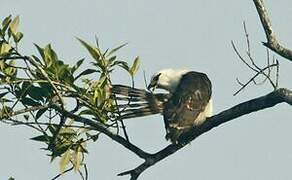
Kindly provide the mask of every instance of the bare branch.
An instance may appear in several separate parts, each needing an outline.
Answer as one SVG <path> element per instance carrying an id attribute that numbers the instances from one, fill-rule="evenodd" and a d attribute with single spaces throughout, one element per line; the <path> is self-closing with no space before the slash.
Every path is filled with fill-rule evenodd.
<path id="1" fill-rule="evenodd" d="M 276 75 L 276 87 L 278 87 L 279 77 L 279 65 L 277 66 Z M 276 60 L 276 63 L 279 64 L 278 60 Z"/>
<path id="2" fill-rule="evenodd" d="M 88 169 L 86 164 L 84 164 L 85 178 L 85 180 L 88 180 Z"/>
<path id="3" fill-rule="evenodd" d="M 243 86 L 232 95 L 234 96 L 236 95 L 241 91 L 248 85 L 252 82 L 255 82 L 255 78 L 262 73 L 267 69 L 268 69 L 274 66 L 278 66 L 278 64 L 273 64 L 264 68 L 253 76 L 247 83 L 243 84 Z"/>
<path id="4" fill-rule="evenodd" d="M 185 142 L 181 144 L 171 144 L 166 147 L 160 151 L 154 154 L 149 155 L 144 158 L 145 162 L 135 168 L 131 170 L 120 173 L 119 176 L 130 175 L 132 180 L 137 179 L 141 173 L 158 162 L 176 152 L 187 144 L 201 135 L 207 132 L 215 127 L 244 115 L 257 111 L 272 107 L 277 104 L 285 102 L 290 105 L 292 105 L 292 91 L 284 88 L 282 88 L 268 94 L 264 96 L 253 99 L 239 104 L 231 108 L 211 117 L 201 125 L 196 127 L 182 135 L 178 142 Z"/>
<path id="5" fill-rule="evenodd" d="M 231 41 L 232 46 L 237 55 L 242 62 L 248 67 L 252 70 L 256 72 L 258 72 L 258 70 L 256 69 L 246 62 L 246 61 L 239 52 L 236 47 L 233 41 Z"/>
<path id="6" fill-rule="evenodd" d="M 267 64 L 266 66 L 262 68 L 258 65 L 256 63 L 251 53 L 251 48 L 250 44 L 249 35 L 247 31 L 246 23 L 244 22 L 243 21 L 243 26 L 246 39 L 247 48 L 246 53 L 248 60 L 245 59 L 240 53 L 236 47 L 234 42 L 232 40 L 231 42 L 233 49 L 238 57 L 248 68 L 254 72 L 255 72 L 255 74 L 248 82 L 244 83 L 241 82 L 238 78 L 236 79 L 237 83 L 242 87 L 232 95 L 236 95 L 249 85 L 249 84 L 253 82 L 256 85 L 261 85 L 265 83 L 268 80 L 271 85 L 275 91 L 278 87 L 278 82 L 274 83 L 271 77 L 271 70 L 272 72 L 274 66 L 279 66 L 279 64 L 274 62 L 274 60 L 272 64 L 270 64 L 270 56 L 268 47 L 266 52 L 267 56 Z M 257 77 L 260 77 L 261 75 L 265 77 L 264 78 L 262 81 L 258 82 L 256 81 Z M 265 71 L 267 70 L 268 72 L 266 73 Z"/>
<path id="7" fill-rule="evenodd" d="M 74 168 L 74 166 L 72 166 L 72 167 L 66 170 L 62 173 L 60 173 L 50 180 L 55 180 L 64 174 L 73 170 Z"/>
<path id="8" fill-rule="evenodd" d="M 272 50 L 281 56 L 291 61 L 292 61 L 292 51 L 285 47 L 280 44 L 277 39 L 274 31 L 273 31 L 271 22 L 269 18 L 267 10 L 265 7 L 263 0 L 253 0 L 253 1 L 255 5 L 261 21 L 263 27 L 266 35 L 267 42 L 263 42 L 264 45 Z"/>

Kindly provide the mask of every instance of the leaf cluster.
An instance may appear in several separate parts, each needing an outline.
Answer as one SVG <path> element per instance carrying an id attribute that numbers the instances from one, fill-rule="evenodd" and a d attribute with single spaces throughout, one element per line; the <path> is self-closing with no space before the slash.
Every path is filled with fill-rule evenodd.
<path id="1" fill-rule="evenodd" d="M 111 93 L 112 82 L 111 77 L 113 71 L 120 68 L 125 70 L 132 79 L 138 70 L 140 62 L 139 57 L 135 58 L 131 66 L 125 61 L 120 60 L 115 54 L 119 50 L 127 44 L 123 44 L 115 48 L 103 51 L 99 46 L 98 41 L 93 45 L 79 38 L 77 38 L 80 43 L 89 52 L 89 57 L 80 59 L 73 65 L 67 64 L 66 61 L 61 59 L 51 44 L 43 46 L 34 44 L 38 54 L 30 55 L 24 55 L 19 52 L 19 45 L 23 37 L 23 33 L 19 31 L 20 20 L 19 16 L 13 17 L 10 15 L 3 20 L 0 29 L 0 122 L 7 123 L 13 125 L 23 125 L 35 129 L 40 134 L 30 139 L 43 143 L 45 146 L 44 150 L 48 151 L 52 161 L 60 156 L 60 169 L 61 173 L 65 172 L 70 163 L 76 171 L 80 172 L 80 167 L 85 164 L 84 159 L 85 155 L 88 151 L 86 148 L 88 142 L 98 140 L 99 131 L 87 124 L 78 122 L 71 118 L 64 116 L 65 112 L 73 114 L 79 117 L 86 117 L 104 125 L 106 127 L 115 130 L 119 133 L 120 122 L 118 118 L 117 106 L 115 98 Z M 21 115 L 24 118 L 16 118 Z M 89 66 L 84 62 L 88 62 Z"/>

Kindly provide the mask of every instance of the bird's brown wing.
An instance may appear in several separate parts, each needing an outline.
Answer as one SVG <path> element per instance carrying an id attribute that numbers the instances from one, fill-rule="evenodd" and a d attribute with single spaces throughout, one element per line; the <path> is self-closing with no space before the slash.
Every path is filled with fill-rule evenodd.
<path id="1" fill-rule="evenodd" d="M 201 114 L 205 109 L 211 97 L 211 83 L 206 74 L 201 73 L 197 72 L 189 72 L 182 77 L 178 86 L 176 90 L 167 103 L 165 107 L 163 112 L 166 131 L 166 139 L 170 139 L 172 143 L 177 143 L 179 136 L 183 133 L 187 131 L 194 126 L 196 122 L 201 121 L 201 118 L 205 118 L 205 116 Z"/>

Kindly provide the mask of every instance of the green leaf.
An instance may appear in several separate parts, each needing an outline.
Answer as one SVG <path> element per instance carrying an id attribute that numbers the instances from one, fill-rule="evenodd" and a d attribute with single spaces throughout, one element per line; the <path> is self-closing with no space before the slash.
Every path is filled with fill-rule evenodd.
<path id="1" fill-rule="evenodd" d="M 48 67 L 49 67 L 53 64 L 55 64 L 58 60 L 57 54 L 55 52 L 52 48 L 50 44 L 48 44 L 44 49 L 44 58 L 45 56 L 44 60 L 45 60 Z"/>
<path id="2" fill-rule="evenodd" d="M 52 95 L 54 90 L 53 89 L 53 88 L 49 82 L 42 82 L 38 83 L 38 84 L 42 90 L 41 89 L 41 93 L 40 91 L 41 95 L 47 99 L 51 98 Z"/>
<path id="3" fill-rule="evenodd" d="M 5 95 L 9 93 L 10 92 L 5 92 L 0 94 L 0 99 L 4 97 Z"/>
<path id="4" fill-rule="evenodd" d="M 105 86 L 108 82 L 108 78 L 105 74 L 104 76 L 101 76 L 98 82 L 98 84 L 100 88 L 104 88 Z"/>
<path id="5" fill-rule="evenodd" d="M 45 135 L 41 135 L 37 136 L 29 139 L 36 141 L 45 142 L 49 143 L 51 138 L 52 138 L 52 137 Z"/>
<path id="6" fill-rule="evenodd" d="M 77 38 L 82 45 L 87 49 L 90 54 L 95 60 L 99 60 L 99 59 L 101 55 L 101 54 L 98 48 L 95 47 L 82 40 L 78 38 Z"/>
<path id="7" fill-rule="evenodd" d="M 128 72 L 129 72 L 129 68 L 130 70 L 128 63 L 124 61 L 116 61 L 110 66 L 112 67 L 117 65 L 121 67 L 127 71 Z"/>
<path id="8" fill-rule="evenodd" d="M 7 26 L 7 23 L 8 25 L 11 20 L 12 15 L 10 15 L 5 18 L 4 19 L 2 22 L 2 26 L 5 27 L 3 26 Z"/>
<path id="9" fill-rule="evenodd" d="M 9 28 L 12 33 L 12 34 L 16 35 L 18 31 L 18 28 L 20 20 L 19 16 L 16 16 L 11 22 L 9 26 Z"/>
<path id="10" fill-rule="evenodd" d="M 0 43 L 0 56 L 3 56 L 8 54 L 11 49 L 11 45 L 6 43 L 2 43 L 1 45 Z"/>
<path id="11" fill-rule="evenodd" d="M 80 152 L 84 153 L 88 153 L 88 150 L 86 148 L 86 142 L 87 141 L 83 142 L 80 144 L 79 145 L 80 148 L 79 149 Z M 81 140 L 83 141 L 82 138 Z"/>
<path id="12" fill-rule="evenodd" d="M 32 86 L 32 83 L 28 81 L 24 81 L 22 84 L 21 89 L 23 90 L 27 90 L 31 87 L 29 86 Z"/>
<path id="13" fill-rule="evenodd" d="M 48 127 L 50 132 L 52 133 L 50 134 L 55 134 L 57 129 L 58 129 L 58 126 L 56 125 L 49 125 Z"/>
<path id="14" fill-rule="evenodd" d="M 85 58 L 84 58 L 80 60 L 72 67 L 71 72 L 72 73 L 73 73 L 80 67 L 83 62 L 84 62 Z"/>
<path id="15" fill-rule="evenodd" d="M 45 59 L 44 51 L 45 50 L 36 44 L 34 44 L 37 49 L 43 60 Z"/>
<path id="16" fill-rule="evenodd" d="M 37 57 L 33 55 L 32 54 L 33 59 L 39 63 L 42 64 L 41 60 Z"/>
<path id="17" fill-rule="evenodd" d="M 129 43 L 125 43 L 111 50 L 107 55 L 107 57 L 108 57 L 113 54 L 120 49 L 127 45 Z"/>
<path id="18" fill-rule="evenodd" d="M 78 114 L 81 115 L 91 115 L 96 116 L 96 114 L 93 110 L 87 109 L 82 111 Z"/>
<path id="19" fill-rule="evenodd" d="M 9 24 L 10 24 L 12 20 L 11 19 L 12 16 L 10 14 L 9 16 L 5 18 L 2 22 L 2 34 L 5 34 L 6 31 L 9 26 Z"/>
<path id="20" fill-rule="evenodd" d="M 75 150 L 74 158 L 74 162 L 73 160 L 74 165 L 74 169 L 75 171 L 79 171 L 81 163 L 82 163 L 82 151 L 81 153 L 82 149 L 82 145 L 79 145 L 76 151 Z"/>
<path id="21" fill-rule="evenodd" d="M 95 72 L 98 72 L 98 70 L 92 69 L 87 69 L 85 70 L 75 77 L 75 80 L 81 77 L 82 76 L 91 74 Z"/>
<path id="22" fill-rule="evenodd" d="M 31 99 L 31 98 L 26 97 L 21 100 L 21 101 L 24 105 L 33 106 L 40 106 L 41 104 Z"/>
<path id="23" fill-rule="evenodd" d="M 27 114 L 23 115 L 23 117 L 24 117 L 26 121 L 28 121 L 30 116 Z"/>
<path id="24" fill-rule="evenodd" d="M 38 119 L 47 111 L 47 108 L 43 108 L 45 109 L 41 109 L 37 111 L 35 119 L 37 120 Z"/>
<path id="25" fill-rule="evenodd" d="M 60 171 L 61 174 L 63 174 L 67 165 L 69 164 L 71 157 L 70 149 L 68 149 L 62 156 L 59 163 Z"/>
<path id="26" fill-rule="evenodd" d="M 111 64 L 112 67 L 113 61 L 114 63 L 117 57 L 115 56 L 114 56 L 110 57 L 110 59 L 108 60 L 109 64 Z"/>
<path id="27" fill-rule="evenodd" d="M 75 136 L 76 135 L 76 131 L 72 128 L 66 127 L 68 128 L 62 128 L 59 133 L 59 135 L 66 136 Z"/>
<path id="28" fill-rule="evenodd" d="M 129 70 L 130 75 L 133 76 L 135 75 L 138 70 L 140 65 L 140 61 L 139 57 L 136 57 L 132 66 Z"/>
<path id="29" fill-rule="evenodd" d="M 4 104 L 2 109 L 0 109 L 0 118 L 6 118 L 10 116 L 10 115 L 13 111 L 11 107 L 5 105 Z"/>
<path id="30" fill-rule="evenodd" d="M 17 34 L 12 34 L 13 36 L 14 42 L 18 43 L 23 37 L 23 33 L 19 32 L 15 33 Z"/>
<path id="31" fill-rule="evenodd" d="M 74 78 L 71 72 L 71 68 L 66 64 L 64 64 L 64 62 L 60 60 L 59 60 L 52 64 L 47 70 L 51 76 L 58 80 L 62 80 L 61 81 L 66 83 L 67 84 L 73 84 Z"/>
<path id="32" fill-rule="evenodd" d="M 17 89 L 15 90 L 15 94 L 18 100 L 19 99 L 20 99 L 26 96 L 27 92 L 22 89 Z"/>
<path id="33" fill-rule="evenodd" d="M 86 137 L 92 139 L 94 143 L 95 142 L 98 140 L 100 134 L 98 133 L 94 135 L 92 135 L 88 133 L 86 133 Z"/>
<path id="34" fill-rule="evenodd" d="M 10 99 L 5 98 L 1 98 L 1 102 L 15 102 Z"/>
<path id="35" fill-rule="evenodd" d="M 61 156 L 63 154 L 68 150 L 69 150 L 72 145 L 70 144 L 72 143 L 65 142 L 67 143 L 63 143 L 57 142 L 59 143 L 55 145 L 52 150 L 51 161 L 53 161 L 55 157 Z"/>
<path id="36" fill-rule="evenodd" d="M 15 77 L 17 72 L 17 69 L 14 67 L 7 67 L 4 71 L 5 74 L 11 77 Z M 10 66 L 15 66 L 16 62 L 15 60 L 11 60 L 9 63 Z"/>
<path id="37" fill-rule="evenodd" d="M 37 101 L 41 101 L 45 99 L 44 98 L 49 94 L 47 94 L 47 90 L 40 87 L 32 86 L 28 89 L 28 90 L 27 94 L 32 98 Z"/>
<path id="38" fill-rule="evenodd" d="M 2 71 L 6 68 L 6 64 L 5 61 L 1 60 L 0 63 L 0 70 Z M 1 48 L 1 43 L 0 45 L 0 50 Z M 0 52 L 0 54 L 1 54 L 1 53 Z M 2 77 L 1 76 L 1 78 L 2 78 Z"/>

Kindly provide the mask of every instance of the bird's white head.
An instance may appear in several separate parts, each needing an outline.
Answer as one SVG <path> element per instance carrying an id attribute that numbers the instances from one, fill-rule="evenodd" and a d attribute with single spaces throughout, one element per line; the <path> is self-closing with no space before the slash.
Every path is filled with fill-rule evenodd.
<path id="1" fill-rule="evenodd" d="M 183 69 L 163 69 L 154 74 L 151 79 L 150 83 L 147 88 L 149 89 L 147 90 L 155 90 L 155 88 L 158 88 L 166 90 L 172 93 L 176 90 L 177 85 L 178 85 L 180 80 L 183 75 L 190 71 L 191 70 Z"/>

